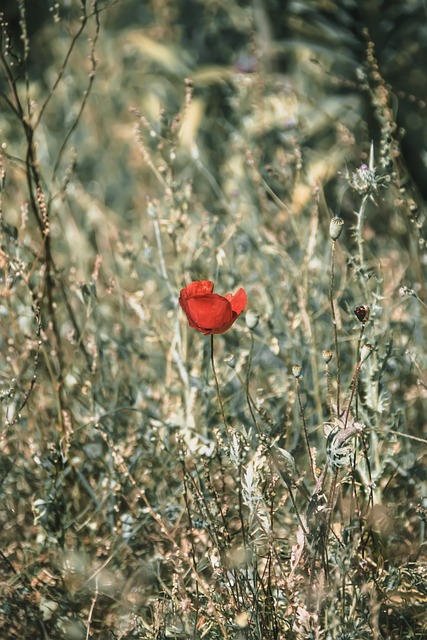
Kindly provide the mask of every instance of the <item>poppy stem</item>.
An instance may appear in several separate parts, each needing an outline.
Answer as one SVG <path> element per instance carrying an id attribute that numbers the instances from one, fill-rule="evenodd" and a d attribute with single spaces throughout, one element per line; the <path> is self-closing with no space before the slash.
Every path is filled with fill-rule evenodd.
<path id="1" fill-rule="evenodd" d="M 227 425 L 224 406 L 221 395 L 220 390 L 214 359 L 214 335 L 212 334 L 210 335 L 211 341 L 210 339 L 211 345 L 211 360 L 212 370 L 214 377 L 216 388 L 217 395 L 221 410 L 222 417 L 225 429 L 227 430 Z"/>

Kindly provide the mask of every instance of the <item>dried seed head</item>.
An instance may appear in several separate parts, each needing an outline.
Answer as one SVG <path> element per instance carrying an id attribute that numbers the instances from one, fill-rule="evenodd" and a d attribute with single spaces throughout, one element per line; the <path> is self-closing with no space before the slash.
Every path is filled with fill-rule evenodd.
<path id="1" fill-rule="evenodd" d="M 333 354 L 331 350 L 329 349 L 324 349 L 322 352 L 322 356 L 325 363 L 327 364 L 331 361 Z"/>
<path id="2" fill-rule="evenodd" d="M 246 312 L 246 316 L 245 318 L 247 327 L 251 330 L 251 331 L 255 329 L 259 322 L 259 314 L 256 310 L 250 309 Z"/>
<path id="3" fill-rule="evenodd" d="M 293 365 L 292 366 L 292 372 L 293 376 L 297 379 L 301 376 L 302 370 L 302 369 L 301 365 L 295 364 Z"/>
<path id="4" fill-rule="evenodd" d="M 330 236 L 332 240 L 337 240 L 340 236 L 342 232 L 344 224 L 344 220 L 342 218 L 335 216 L 335 217 L 331 219 L 330 224 L 329 230 Z"/>

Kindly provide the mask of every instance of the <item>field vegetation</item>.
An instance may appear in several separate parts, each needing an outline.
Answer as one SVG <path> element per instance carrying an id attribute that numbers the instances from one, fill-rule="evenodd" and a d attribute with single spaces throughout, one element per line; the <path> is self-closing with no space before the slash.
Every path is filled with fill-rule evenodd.
<path id="1" fill-rule="evenodd" d="M 403 640 L 427 638 L 426 488 L 427 338 L 427 119 L 427 14 L 422 0 L 253 0 L 4 0 L 0 20 L 0 638 L 130 640 Z M 209 279 L 219 294 L 246 290 L 248 306 L 228 329 L 210 337 L 192 328 L 177 301 L 187 283 Z"/>

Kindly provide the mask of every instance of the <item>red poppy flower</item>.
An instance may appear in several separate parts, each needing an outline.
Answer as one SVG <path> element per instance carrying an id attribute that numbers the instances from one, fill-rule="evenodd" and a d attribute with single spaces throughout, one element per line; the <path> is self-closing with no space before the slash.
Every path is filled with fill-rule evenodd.
<path id="1" fill-rule="evenodd" d="M 190 326 L 206 335 L 211 334 L 221 334 L 228 330 L 245 308 L 247 301 L 246 291 L 242 288 L 237 291 L 235 295 L 229 294 L 223 296 L 212 293 L 214 286 L 212 282 L 204 280 L 189 283 L 180 291 L 179 303 L 187 317 Z"/>

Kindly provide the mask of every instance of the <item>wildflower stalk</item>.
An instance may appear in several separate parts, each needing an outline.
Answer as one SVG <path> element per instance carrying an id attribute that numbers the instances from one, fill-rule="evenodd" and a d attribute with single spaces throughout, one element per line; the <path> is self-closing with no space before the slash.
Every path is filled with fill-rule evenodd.
<path id="1" fill-rule="evenodd" d="M 214 336 L 212 333 L 210 337 L 211 338 L 210 342 L 211 348 L 211 362 L 212 370 L 215 382 L 217 396 L 220 406 L 223 423 L 226 430 L 228 430 L 227 423 L 225 415 L 225 410 L 222 398 L 220 391 L 219 383 L 216 370 L 214 358 Z"/>
<path id="2" fill-rule="evenodd" d="M 365 264 L 363 244 L 364 242 L 362 234 L 363 230 L 364 216 L 368 199 L 370 194 L 369 192 L 364 195 L 359 210 L 355 212 L 357 220 L 355 230 L 355 234 L 358 248 L 359 266 L 359 272 L 363 290 L 366 294 L 366 289 L 364 279 Z"/>
<path id="3" fill-rule="evenodd" d="M 379 186 L 384 182 L 384 178 L 376 174 L 376 170 L 374 164 L 374 145 L 371 143 L 369 158 L 369 166 L 364 164 L 351 175 L 349 181 L 352 188 L 361 195 L 363 194 L 362 200 L 358 211 L 355 211 L 357 221 L 354 231 L 358 249 L 358 256 L 359 264 L 358 273 L 364 294 L 366 294 L 365 275 L 366 271 L 363 244 L 363 231 L 364 217 L 368 200 L 369 199 L 373 200 L 372 194 L 377 191 Z"/>
<path id="4" fill-rule="evenodd" d="M 316 476 L 314 460 L 312 454 L 308 434 L 304 410 L 302 405 L 298 377 L 294 374 L 296 385 L 296 389 L 301 418 L 303 426 L 304 435 L 308 454 L 310 461 L 310 466 L 313 480 L 316 484 Z M 294 365 L 294 369 L 297 367 Z"/>
<path id="5" fill-rule="evenodd" d="M 344 428 L 346 428 L 348 422 L 351 405 L 357 388 L 360 371 L 362 365 L 364 361 L 368 358 L 374 348 L 369 344 L 365 344 L 362 348 L 360 354 L 360 359 L 356 367 L 355 372 L 353 376 L 351 388 L 351 392 L 349 402 L 345 413 L 344 424 Z"/>
<path id="6" fill-rule="evenodd" d="M 363 324 L 362 323 L 357 346 L 357 357 L 360 362 L 361 344 L 363 337 L 364 332 L 365 324 Z M 355 414 L 356 420 L 358 417 L 358 393 L 356 393 L 356 405 Z M 357 379 L 356 386 L 356 391 L 358 387 L 358 381 Z"/>
<path id="7" fill-rule="evenodd" d="M 246 390 L 246 395 L 248 399 L 249 396 L 249 389 L 250 375 L 252 362 L 253 352 L 254 342 L 253 331 L 250 331 L 250 348 L 249 352 L 248 359 L 246 374 L 245 386 Z"/>
<path id="8" fill-rule="evenodd" d="M 245 388 L 246 398 L 250 413 L 254 423 L 256 427 L 257 423 L 255 415 L 252 404 L 253 404 L 253 400 L 251 398 L 249 385 L 250 381 L 250 377 L 252 361 L 254 344 L 254 337 L 253 330 L 250 330 L 250 347 L 247 366 L 245 382 Z"/>
<path id="9" fill-rule="evenodd" d="M 336 358 L 336 372 L 337 394 L 336 398 L 337 414 L 339 417 L 340 413 L 340 378 L 341 374 L 340 369 L 340 361 L 339 354 L 338 335 L 334 299 L 333 295 L 335 276 L 335 258 L 336 240 L 332 239 L 331 257 L 329 298 L 333 323 L 334 343 Z"/>
<path id="10" fill-rule="evenodd" d="M 332 398 L 331 389 L 330 378 L 329 365 L 327 364 L 324 366 L 326 367 L 325 374 L 326 379 L 327 395 L 327 400 L 329 409 L 330 417 L 332 418 L 333 413 L 332 404 Z"/>
<path id="11" fill-rule="evenodd" d="M 194 566 L 197 566 L 197 562 L 195 546 L 194 532 L 195 528 L 193 523 L 192 514 L 189 501 L 188 488 L 188 479 L 189 473 L 186 467 L 185 460 L 185 454 L 182 448 L 182 441 L 181 444 L 181 463 L 183 471 L 183 494 L 186 511 L 189 523 L 189 529 L 188 536 L 190 544 L 190 550 L 192 562 Z M 199 585 L 196 580 L 195 587 L 195 624 L 196 626 L 199 615 Z"/>
<path id="12" fill-rule="evenodd" d="M 325 364 L 325 372 L 326 386 L 327 400 L 330 416 L 331 420 L 333 416 L 332 398 L 331 383 L 330 376 L 329 363 L 332 357 L 332 351 L 328 349 L 324 349 L 323 354 L 322 353 Z"/>
<path id="13" fill-rule="evenodd" d="M 327 506 L 328 520 L 326 533 L 327 537 L 331 529 L 333 510 L 336 502 L 337 494 L 337 484 L 339 469 L 335 468 L 333 477 L 331 482 L 330 489 Z"/>

